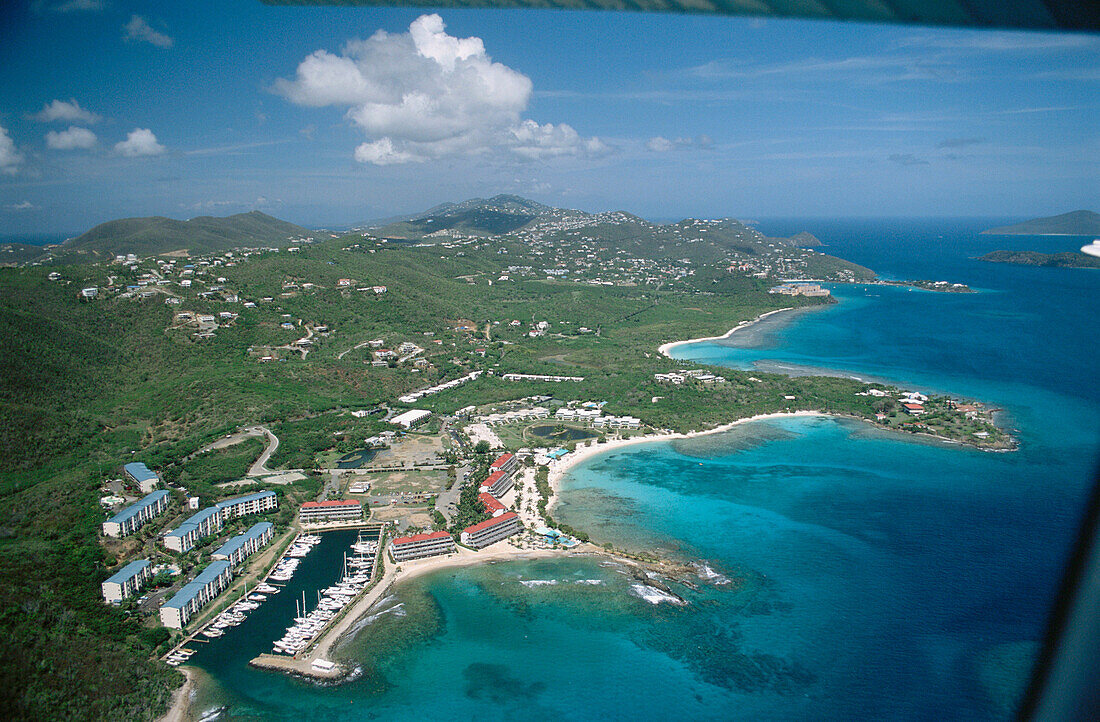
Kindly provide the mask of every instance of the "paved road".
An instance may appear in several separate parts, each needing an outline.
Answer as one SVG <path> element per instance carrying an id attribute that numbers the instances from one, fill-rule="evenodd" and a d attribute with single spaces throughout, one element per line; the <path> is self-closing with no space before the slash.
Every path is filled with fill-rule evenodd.
<path id="1" fill-rule="evenodd" d="M 470 471 L 470 467 L 466 465 L 456 468 L 456 481 L 450 490 L 441 491 L 437 498 L 435 509 L 439 511 L 447 520 L 450 524 L 465 480 Z"/>
<path id="2" fill-rule="evenodd" d="M 268 442 L 268 446 L 250 468 L 248 472 L 248 476 L 260 476 L 274 473 L 265 465 L 279 445 L 279 439 L 268 428 L 262 427 L 252 427 L 245 432 L 251 435 L 262 435 L 266 436 Z"/>

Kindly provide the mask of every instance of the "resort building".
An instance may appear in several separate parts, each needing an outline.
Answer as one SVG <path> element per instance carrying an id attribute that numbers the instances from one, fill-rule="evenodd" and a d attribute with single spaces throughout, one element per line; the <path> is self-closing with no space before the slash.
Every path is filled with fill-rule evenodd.
<path id="1" fill-rule="evenodd" d="M 177 528 L 164 535 L 164 544 L 166 548 L 182 553 L 189 551 L 199 539 L 222 530 L 223 522 L 221 510 L 216 506 L 204 509 L 193 515 Z"/>
<path id="2" fill-rule="evenodd" d="M 427 410 L 412 409 L 390 419 L 390 423 L 401 426 L 406 429 L 410 429 L 423 423 L 431 416 L 431 412 Z"/>
<path id="3" fill-rule="evenodd" d="M 274 526 L 269 522 L 258 522 L 247 531 L 230 539 L 211 555 L 214 560 L 227 560 L 234 568 L 254 553 L 266 545 L 274 536 Z"/>
<path id="4" fill-rule="evenodd" d="M 134 504 L 121 511 L 102 524 L 104 534 L 118 538 L 124 537 L 133 533 L 145 523 L 158 515 L 167 509 L 170 499 L 169 492 L 165 490 L 159 490 L 149 494 Z"/>
<path id="5" fill-rule="evenodd" d="M 511 474 L 501 470 L 497 470 L 492 472 L 487 479 L 479 485 L 479 492 L 487 492 L 498 499 L 511 490 L 514 484 L 514 480 Z"/>
<path id="6" fill-rule="evenodd" d="M 463 544 L 478 549 L 483 548 L 517 533 L 523 530 L 522 524 L 517 514 L 513 512 L 507 512 L 501 515 L 468 527 L 461 532 L 460 539 Z"/>
<path id="7" fill-rule="evenodd" d="M 478 497 L 486 512 L 495 517 L 502 515 L 507 510 L 504 505 L 488 492 L 481 492 Z"/>
<path id="8" fill-rule="evenodd" d="M 257 514 L 278 508 L 278 501 L 276 493 L 270 490 L 259 492 L 218 502 L 215 506 L 221 509 L 223 522 L 239 517 L 251 514 Z"/>
<path id="9" fill-rule="evenodd" d="M 457 548 L 451 535 L 445 531 L 434 532 L 394 538 L 389 547 L 391 557 L 394 562 L 409 561 L 422 558 L 453 553 Z"/>
<path id="10" fill-rule="evenodd" d="M 126 464 L 124 467 L 124 473 L 125 477 L 135 483 L 143 493 L 147 494 L 153 491 L 160 480 L 156 473 L 152 471 L 143 463 L 139 462 Z"/>
<path id="11" fill-rule="evenodd" d="M 129 563 L 102 583 L 102 594 L 105 601 L 116 605 L 121 603 L 126 598 L 138 592 L 147 580 L 152 576 L 151 565 L 149 559 L 141 559 Z"/>
<path id="12" fill-rule="evenodd" d="M 182 629 L 193 616 L 227 587 L 231 579 L 230 562 L 222 560 L 212 562 L 189 583 L 185 585 L 168 601 L 160 609 L 161 620 L 164 626 L 175 629 Z"/>
<path id="13" fill-rule="evenodd" d="M 497 458 L 490 466 L 490 471 L 501 471 L 510 472 L 518 466 L 518 458 L 510 453 L 505 453 Z"/>
<path id="14" fill-rule="evenodd" d="M 362 521 L 363 517 L 362 505 L 359 501 L 349 499 L 345 500 L 334 500 L 318 502 L 305 502 L 300 509 L 300 522 L 305 523 L 348 522 Z"/>

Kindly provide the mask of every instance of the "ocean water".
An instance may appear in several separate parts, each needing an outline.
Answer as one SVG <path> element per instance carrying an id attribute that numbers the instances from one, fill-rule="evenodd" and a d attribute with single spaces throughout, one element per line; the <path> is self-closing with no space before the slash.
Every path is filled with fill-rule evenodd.
<path id="1" fill-rule="evenodd" d="M 290 588 L 194 659 L 204 673 L 193 716 L 220 706 L 222 719 L 514 719 L 523 715 L 572 719 L 1006 719 L 1027 676 L 1100 453 L 1100 364 L 1096 357 L 1098 272 L 983 264 L 972 257 L 1000 248 L 1067 250 L 1082 239 L 978 236 L 982 222 L 948 221 L 818 222 L 810 227 L 827 245 L 823 250 L 869 266 L 887 277 L 939 279 L 967 283 L 980 293 L 953 295 L 877 286 L 834 286 L 840 304 L 785 320 L 782 316 L 730 341 L 678 347 L 678 357 L 733 367 L 800 372 L 810 367 L 967 396 L 995 404 L 1022 441 L 1019 452 L 996 454 L 890 435 L 858 422 L 818 416 L 746 424 L 728 433 L 610 451 L 572 469 L 556 515 L 600 540 L 708 564 L 693 587 L 671 584 L 686 606 L 647 591 L 624 568 L 595 559 L 520 561 L 442 572 L 400 585 L 339 654 L 359 667 L 356 680 L 329 688 L 248 668 L 245 662 L 281 633 L 293 612 Z M 338 574 L 341 539 L 334 537 L 310 556 L 299 586 L 324 586 Z M 774 221 L 761 227 L 773 234 L 799 231 L 807 225 Z"/>

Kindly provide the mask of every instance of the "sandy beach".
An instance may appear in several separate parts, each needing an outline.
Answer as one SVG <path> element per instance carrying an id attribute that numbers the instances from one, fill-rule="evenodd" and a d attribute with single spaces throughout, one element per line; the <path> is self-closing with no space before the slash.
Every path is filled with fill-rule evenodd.
<path id="1" fill-rule="evenodd" d="M 803 410 L 792 412 L 779 412 L 743 418 L 708 430 L 684 433 L 670 433 L 643 435 L 622 439 L 615 439 L 602 443 L 592 442 L 584 446 L 578 445 L 574 451 L 549 465 L 548 482 L 551 488 L 551 495 L 546 508 L 551 512 L 559 497 L 561 479 L 570 468 L 593 456 L 636 444 L 692 438 L 725 432 L 737 426 L 757 421 L 778 418 L 818 416 L 827 416 L 831 414 L 813 410 Z"/>
<path id="2" fill-rule="evenodd" d="M 726 333 L 720 336 L 704 337 L 665 343 L 658 347 L 658 353 L 667 357 L 672 358 L 670 354 L 670 350 L 679 346 L 701 342 L 723 340 L 727 339 L 738 331 L 743 330 L 773 315 L 788 311 L 796 310 L 794 306 L 775 310 L 762 314 L 754 319 L 742 322 Z"/>
<path id="3" fill-rule="evenodd" d="M 189 670 L 183 667 L 177 668 L 185 675 L 186 679 L 185 684 L 173 693 L 171 705 L 165 714 L 158 719 L 157 722 L 184 722 L 186 713 L 190 705 L 191 696 L 195 686 L 194 679 L 194 674 Z"/>

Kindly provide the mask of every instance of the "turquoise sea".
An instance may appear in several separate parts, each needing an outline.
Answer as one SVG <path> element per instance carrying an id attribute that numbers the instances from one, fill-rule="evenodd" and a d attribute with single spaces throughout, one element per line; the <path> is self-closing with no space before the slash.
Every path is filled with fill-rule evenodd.
<path id="1" fill-rule="evenodd" d="M 360 669 L 356 680 L 327 688 L 248 668 L 245 662 L 280 634 L 293 612 L 292 596 L 335 579 L 347 540 L 331 534 L 288 589 L 194 659 L 204 678 L 192 708 L 195 717 L 216 708 L 220 719 L 642 719 L 1006 719 L 1028 672 L 1100 452 L 1100 362 L 1097 358 L 1099 272 L 983 264 L 972 257 L 1000 248 L 1068 251 L 1087 239 L 978 236 L 977 231 L 1000 222 L 948 219 L 933 221 L 770 221 L 760 227 L 774 236 L 809 228 L 827 244 L 822 250 L 867 265 L 886 277 L 939 279 L 967 283 L 980 293 L 955 295 L 877 286 L 833 286 L 840 304 L 792 318 L 778 317 L 728 341 L 678 347 L 677 357 L 733 367 L 793 372 L 820 369 L 981 399 L 996 405 L 1022 442 L 1019 452 L 996 454 L 893 436 L 857 422 L 820 417 L 759 421 L 722 434 L 611 451 L 572 469 L 557 516 L 603 541 L 707 562 L 695 589 L 673 585 L 687 606 L 651 598 L 621 567 L 594 559 L 509 562 L 441 573 L 409 581 L 384 602 L 341 653 Z"/>

